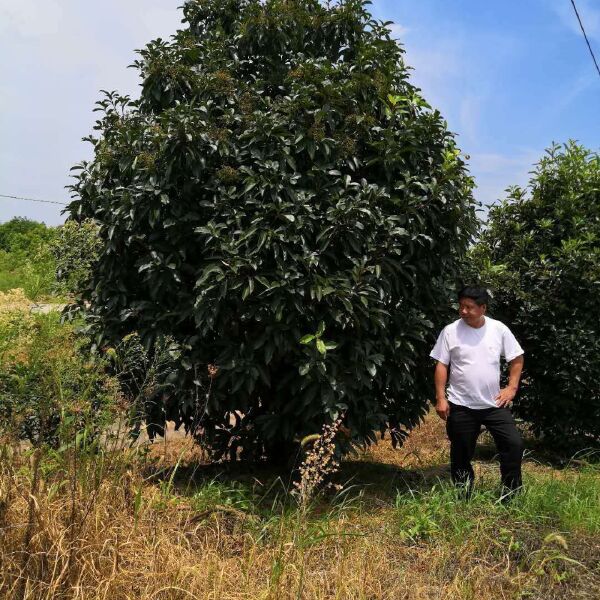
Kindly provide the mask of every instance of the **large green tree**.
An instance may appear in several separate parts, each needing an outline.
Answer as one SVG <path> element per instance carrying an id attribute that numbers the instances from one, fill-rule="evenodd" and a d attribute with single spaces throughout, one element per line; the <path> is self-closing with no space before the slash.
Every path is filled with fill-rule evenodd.
<path id="1" fill-rule="evenodd" d="M 540 434 L 544 434 L 554 442 L 567 446 L 580 446 L 600 441 L 600 385 L 598 377 L 600 370 L 600 156 L 571 141 L 564 146 L 553 146 L 539 162 L 527 187 L 513 187 L 505 201 L 490 210 L 488 226 L 473 253 L 474 265 L 494 291 L 494 315 L 505 321 L 515 332 L 525 350 L 525 374 L 515 409 Z"/>
<path id="2" fill-rule="evenodd" d="M 29 256 L 33 256 L 41 247 L 49 244 L 53 239 L 55 235 L 54 229 L 46 226 L 45 224 L 22 217 L 15 217 L 9 221 L 0 224 L 0 251 L 15 253 L 20 252 Z"/>
<path id="3" fill-rule="evenodd" d="M 86 285 L 90 277 L 99 252 L 103 246 L 102 242 L 98 235 L 98 226 L 93 220 L 86 220 L 79 222 L 72 220 L 67 220 L 63 225 L 57 228 L 56 235 L 51 245 L 51 250 L 56 262 L 56 285 L 57 291 L 69 294 L 76 293 Z"/>
<path id="4" fill-rule="evenodd" d="M 56 236 L 56 228 L 48 227 L 44 224 L 21 217 L 16 217 L 7 222 L 0 224 L 0 291 L 5 291 L 16 288 L 23 288 L 30 300 L 37 300 L 51 295 L 54 283 L 54 261 L 49 248 Z"/>
<path id="5" fill-rule="evenodd" d="M 449 284 L 476 228 L 471 178 L 443 119 L 409 82 L 402 50 L 383 23 L 372 20 L 362 0 L 323 4 L 316 0 L 192 0 L 183 5 L 185 27 L 167 41 L 155 40 L 140 51 L 141 96 L 137 101 L 110 92 L 100 101 L 94 161 L 79 165 L 70 212 L 75 219 L 92 218 L 99 224 L 104 247 L 83 298 L 91 303 L 90 320 L 97 325 L 99 345 L 137 330 L 148 349 L 162 336 L 171 336 L 179 345 L 179 411 L 191 421 L 200 422 L 206 441 L 217 453 L 285 455 L 297 437 L 320 430 L 322 423 L 342 413 L 353 442 L 372 441 L 377 430 L 390 429 L 396 442 L 425 414 L 427 398 L 428 355 L 434 328 L 446 315 Z M 206 372 L 210 363 L 220 368 L 214 380 Z"/>

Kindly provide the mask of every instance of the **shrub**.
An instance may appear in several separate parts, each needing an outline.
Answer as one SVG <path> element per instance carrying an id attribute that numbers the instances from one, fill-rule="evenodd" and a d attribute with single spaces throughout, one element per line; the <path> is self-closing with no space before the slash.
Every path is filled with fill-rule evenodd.
<path id="1" fill-rule="evenodd" d="M 134 333 L 124 337 L 117 346 L 106 350 L 109 371 L 116 379 L 119 384 L 120 391 L 128 407 L 130 432 L 133 437 L 139 435 L 143 424 L 150 439 L 154 439 L 156 435 L 164 435 L 164 425 L 166 421 L 174 421 L 176 429 L 184 423 L 187 430 L 193 428 L 195 422 L 193 408 L 195 404 L 193 395 L 178 387 L 179 372 L 177 367 L 181 352 L 171 338 L 160 338 L 150 352 L 146 351 L 140 341 L 139 335 Z"/>
<path id="2" fill-rule="evenodd" d="M 29 302 L 21 290 L 14 290 L 8 294 L 0 294 L 0 422 L 0 432 L 30 441 L 35 447 L 43 444 L 58 445 L 62 435 L 72 435 L 85 426 L 89 435 L 99 432 L 101 426 L 110 420 L 111 411 L 115 406 L 117 386 L 104 372 L 103 365 L 93 361 L 79 349 L 83 341 L 76 337 L 73 326 L 61 324 L 58 313 L 30 314 Z"/>
<path id="3" fill-rule="evenodd" d="M 41 246 L 46 245 L 51 241 L 54 235 L 54 230 L 41 223 L 22 217 L 16 217 L 0 225 L 0 250 L 7 252 L 24 252 L 28 254 L 34 254 Z"/>
<path id="4" fill-rule="evenodd" d="M 56 289 L 64 293 L 75 294 L 84 288 L 91 275 L 91 271 L 100 251 L 101 241 L 98 235 L 98 227 L 93 220 L 89 219 L 80 223 L 70 220 L 58 228 L 56 236 L 51 245 L 51 250 L 56 263 Z"/>
<path id="5" fill-rule="evenodd" d="M 505 201 L 490 210 L 488 226 L 473 254 L 474 263 L 481 272 L 483 279 L 495 289 L 494 313 L 514 330 L 525 351 L 525 373 L 519 398 L 515 405 L 517 413 L 532 424 L 533 430 L 562 445 L 585 444 L 600 440 L 600 388 L 597 377 L 600 366 L 600 156 L 571 141 L 563 147 L 554 145 L 538 163 L 527 188 L 513 187 Z"/>
<path id="6" fill-rule="evenodd" d="M 53 292 L 54 278 L 54 259 L 50 251 L 50 246 L 55 235 L 55 229 L 34 221 L 18 217 L 0 225 L 0 291 L 6 292 L 12 289 L 22 288 L 30 300 L 35 300 L 49 296 Z"/>
<path id="7" fill-rule="evenodd" d="M 246 455 L 286 456 L 295 440 L 315 432 L 342 413 L 354 443 L 372 442 L 377 430 L 390 429 L 396 442 L 426 413 L 429 373 L 426 359 L 436 327 L 447 317 L 448 285 L 476 228 L 471 179 L 439 112 L 430 108 L 409 80 L 402 52 L 384 23 L 373 20 L 359 0 L 324 5 L 316 0 L 205 0 L 187 2 L 183 7 L 186 26 L 169 41 L 156 40 L 147 45 L 136 64 L 144 81 L 139 101 L 111 91 L 98 104 L 100 137 L 89 137 L 96 153 L 93 161 L 79 165 L 69 214 L 75 219 L 96 218 L 104 246 L 85 294 L 98 344 L 112 343 L 135 330 L 148 350 L 163 336 L 171 336 L 181 350 L 179 386 L 197 401 L 181 410 L 201 415 L 204 438 L 218 456 L 236 456 L 240 446 Z"/>

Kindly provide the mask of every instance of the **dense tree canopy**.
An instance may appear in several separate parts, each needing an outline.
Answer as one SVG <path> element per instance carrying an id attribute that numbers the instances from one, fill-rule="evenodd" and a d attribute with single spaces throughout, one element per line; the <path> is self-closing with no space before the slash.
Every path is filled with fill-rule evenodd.
<path id="1" fill-rule="evenodd" d="M 20 217 L 16 217 L 0 225 L 0 291 L 6 291 L 17 288 L 23 288 L 30 300 L 35 300 L 49 296 L 53 292 L 54 280 L 54 261 L 50 251 L 50 246 L 56 236 L 56 228 L 48 227 L 43 223 Z"/>
<path id="2" fill-rule="evenodd" d="M 93 220 L 85 220 L 79 223 L 73 220 L 68 220 L 65 224 L 57 228 L 56 236 L 51 245 L 51 250 L 56 262 L 55 270 L 57 282 L 56 286 L 58 290 L 64 293 L 76 293 L 86 285 L 90 277 L 99 252 L 101 251 L 102 243 L 98 235 L 98 226 Z"/>
<path id="3" fill-rule="evenodd" d="M 0 251 L 15 253 L 23 253 L 32 256 L 43 246 L 47 245 L 53 238 L 55 234 L 53 228 L 48 228 L 45 224 L 22 217 L 16 217 L 4 223 L 0 224 Z"/>
<path id="4" fill-rule="evenodd" d="M 600 440 L 600 385 L 598 377 L 600 370 L 600 156 L 572 142 L 563 147 L 553 146 L 540 161 L 527 188 L 513 187 L 506 201 L 491 209 L 488 226 L 474 252 L 474 264 L 495 291 L 494 313 L 514 330 L 525 350 L 525 374 L 520 395 L 514 409 L 531 423 L 536 432 L 545 434 L 557 443 L 584 445 Z"/>
<path id="5" fill-rule="evenodd" d="M 183 6 L 185 27 L 169 41 L 156 40 L 140 51 L 141 96 L 137 101 L 108 92 L 99 103 L 98 137 L 90 137 L 96 153 L 93 161 L 79 165 L 70 212 L 73 218 L 98 221 L 104 246 L 83 298 L 91 303 L 90 321 L 97 329 L 97 344 L 111 343 L 136 330 L 149 350 L 159 338 L 169 335 L 179 346 L 179 411 L 189 422 L 200 419 L 207 442 L 219 453 L 275 454 L 289 448 L 292 441 L 341 414 L 354 442 L 371 441 L 375 431 L 390 428 L 397 441 L 425 414 L 430 368 L 426 359 L 436 325 L 446 316 L 449 286 L 476 227 L 471 178 L 443 119 L 409 82 L 402 51 L 384 24 L 371 19 L 362 0 L 351 0 L 324 5 L 316 0 L 192 0 Z M 214 380 L 206 374 L 209 363 L 220 369 Z"/>

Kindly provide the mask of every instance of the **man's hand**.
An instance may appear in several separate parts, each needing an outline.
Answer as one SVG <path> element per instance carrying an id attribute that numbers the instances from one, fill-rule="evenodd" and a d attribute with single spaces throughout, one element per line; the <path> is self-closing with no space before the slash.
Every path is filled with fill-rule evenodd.
<path id="1" fill-rule="evenodd" d="M 495 400 L 498 407 L 507 407 L 513 400 L 517 392 L 517 388 L 512 387 L 508 386 L 508 387 L 501 389 Z"/>
<path id="2" fill-rule="evenodd" d="M 436 401 L 435 409 L 439 417 L 445 421 L 448 417 L 449 413 L 449 409 L 450 409 L 448 401 L 445 398 L 441 398 Z"/>
<path id="3" fill-rule="evenodd" d="M 524 362 L 523 355 L 519 355 L 509 362 L 509 379 L 508 386 L 500 390 L 500 392 L 496 398 L 496 405 L 499 407 L 506 407 L 512 402 L 517 392 Z"/>
<path id="4" fill-rule="evenodd" d="M 434 375 L 434 379 L 436 394 L 436 411 L 442 420 L 446 420 L 449 413 L 449 405 L 446 396 L 446 392 L 445 390 L 448 377 L 448 365 L 447 365 L 439 361 L 436 364 Z"/>

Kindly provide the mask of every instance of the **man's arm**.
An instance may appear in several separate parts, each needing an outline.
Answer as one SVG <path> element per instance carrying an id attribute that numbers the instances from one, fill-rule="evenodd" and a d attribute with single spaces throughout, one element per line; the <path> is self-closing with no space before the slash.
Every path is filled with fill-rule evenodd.
<path id="1" fill-rule="evenodd" d="M 448 366 L 438 361 L 437 362 L 435 367 L 434 378 L 436 397 L 436 412 L 443 420 L 447 419 L 449 412 L 449 405 L 446 396 L 446 385 L 448 378 Z"/>
<path id="2" fill-rule="evenodd" d="M 509 381 L 508 386 L 500 390 L 500 392 L 496 398 L 496 405 L 499 407 L 504 407 L 509 405 L 513 401 L 518 389 L 524 362 L 524 358 L 522 354 L 509 362 Z"/>

